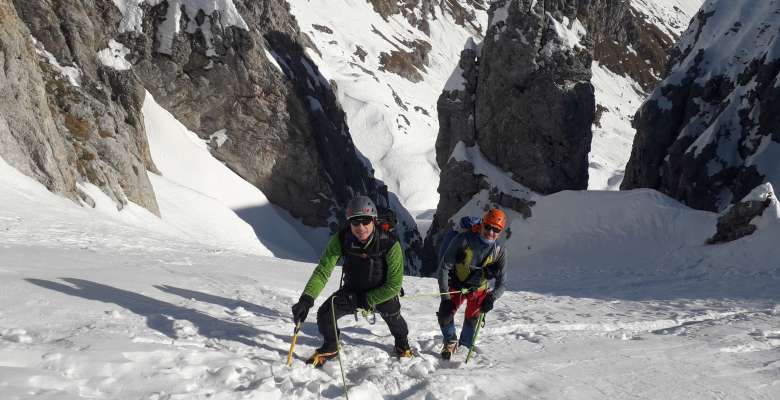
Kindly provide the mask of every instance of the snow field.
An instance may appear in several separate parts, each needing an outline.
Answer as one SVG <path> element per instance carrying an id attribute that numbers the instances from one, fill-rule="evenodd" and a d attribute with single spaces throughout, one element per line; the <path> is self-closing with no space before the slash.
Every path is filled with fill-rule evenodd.
<path id="1" fill-rule="evenodd" d="M 350 399 L 447 399 L 500 398 L 572 399 L 695 398 L 774 399 L 780 395 L 777 354 L 780 349 L 780 304 L 776 289 L 780 275 L 775 265 L 760 264 L 776 258 L 777 223 L 767 223 L 756 235 L 725 246 L 698 248 L 698 236 L 711 228 L 712 214 L 692 211 L 655 192 L 566 192 L 538 199 L 533 218 L 523 222 L 513 215 L 508 291 L 487 316 L 473 362 L 464 365 L 465 351 L 459 352 L 451 363 L 438 359 L 440 335 L 435 316 L 438 303 L 435 280 L 405 277 L 402 304 L 416 358 L 398 361 L 390 357 L 393 341 L 381 320 L 375 325 L 347 316 L 340 321 Z M 290 312 L 314 266 L 170 238 L 166 231 L 145 231 L 100 210 L 83 209 L 52 194 L 28 178 L 3 169 L 0 216 L 0 385 L 4 399 L 48 398 L 57 399 L 311 399 L 343 397 L 340 369 L 334 360 L 318 371 L 302 363 L 321 343 L 314 321 L 317 308 L 338 285 L 338 268 L 312 310 L 300 336 L 292 368 L 284 365 L 293 329 Z M 653 263 L 650 254 L 665 254 L 661 262 Z M 134 211 L 129 205 L 120 215 Z"/>
<path id="2" fill-rule="evenodd" d="M 0 299 L 4 312 L 0 319 L 0 384 L 10 400 L 35 395 L 49 398 L 252 399 L 310 399 L 343 397 L 340 370 L 335 360 L 318 371 L 302 362 L 320 343 L 312 311 L 296 345 L 296 359 L 290 369 L 284 364 L 293 329 L 288 307 L 295 301 L 313 266 L 267 258 L 230 254 L 190 256 L 186 266 L 175 262 L 189 253 L 187 248 L 117 257 L 112 252 L 88 251 L 76 254 L 66 249 L 14 246 L 4 253 L 16 268 L 2 264 L 7 284 Z M 406 278 L 410 299 L 402 301 L 417 358 L 398 361 L 389 356 L 393 341 L 382 322 L 373 325 L 347 317 L 340 320 L 349 393 L 351 399 L 463 399 L 491 396 L 498 398 L 658 398 L 709 398 L 719 392 L 730 398 L 771 398 L 777 394 L 776 356 L 780 342 L 777 326 L 780 308 L 770 302 L 720 299 L 688 299 L 637 301 L 547 295 L 528 292 L 508 292 L 488 316 L 472 363 L 464 364 L 465 351 L 459 352 L 451 363 L 438 360 L 439 335 L 434 314 L 438 301 L 435 297 L 410 298 L 419 293 L 436 292 L 434 280 Z M 334 278 L 324 294 L 336 289 Z M 107 264 L 118 260 L 120 265 L 106 269 Z"/>

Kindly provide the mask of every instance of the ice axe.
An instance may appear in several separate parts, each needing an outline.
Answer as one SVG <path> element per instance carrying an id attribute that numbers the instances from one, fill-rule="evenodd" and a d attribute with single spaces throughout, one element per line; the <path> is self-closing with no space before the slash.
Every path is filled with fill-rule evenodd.
<path id="1" fill-rule="evenodd" d="M 295 324 L 296 325 L 294 329 L 294 334 L 292 338 L 291 343 L 290 349 L 288 354 L 287 363 L 288 366 L 291 366 L 292 364 L 293 357 L 295 345 L 302 325 L 300 321 Z"/>

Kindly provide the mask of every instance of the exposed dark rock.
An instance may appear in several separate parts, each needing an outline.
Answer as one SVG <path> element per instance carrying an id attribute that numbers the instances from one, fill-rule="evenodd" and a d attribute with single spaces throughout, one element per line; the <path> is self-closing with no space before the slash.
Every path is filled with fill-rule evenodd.
<path id="1" fill-rule="evenodd" d="M 463 141 L 468 147 L 475 144 L 476 129 L 475 125 L 476 99 L 475 95 L 479 76 L 478 63 L 479 50 L 475 43 L 469 40 L 462 51 L 459 63 L 448 83 L 460 82 L 462 86 L 452 88 L 452 90 L 445 89 L 437 101 L 438 116 L 440 128 L 435 145 L 437 166 L 443 171 L 448 162 L 449 158 L 458 142 Z M 439 187 L 439 192 L 443 191 Z"/>
<path id="2" fill-rule="evenodd" d="M 709 244 L 723 243 L 733 241 L 752 234 L 758 229 L 756 225 L 751 224 L 755 219 L 763 215 L 766 209 L 770 207 L 773 202 L 777 202 L 770 185 L 764 185 L 770 188 L 760 196 L 756 196 L 749 200 L 743 200 L 735 204 L 725 212 L 722 216 L 718 218 L 716 234 L 706 241 Z"/>
<path id="3" fill-rule="evenodd" d="M 467 0 L 463 2 L 451 0 L 366 0 L 372 5 L 374 10 L 386 21 L 393 15 L 401 15 L 413 26 L 430 36 L 430 21 L 438 18 L 437 10 L 442 14 L 449 14 L 458 25 L 469 27 L 479 33 L 482 29 L 477 20 L 475 10 L 487 10 L 486 0 Z"/>
<path id="4" fill-rule="evenodd" d="M 333 34 L 333 31 L 329 28 L 326 26 L 319 25 L 315 24 L 313 24 L 312 27 L 317 30 L 324 33 L 329 34 Z"/>
<path id="5" fill-rule="evenodd" d="M 591 82 L 592 41 L 584 36 L 578 44 L 568 48 L 556 32 L 556 25 L 573 31 L 577 30 L 578 1 L 540 2 L 529 12 L 532 1 L 508 0 L 494 3 L 491 7 L 491 16 L 495 17 L 497 10 L 503 10 L 508 14 L 504 21 L 492 24 L 488 29 L 479 62 L 479 78 L 476 94 L 476 108 L 475 137 L 485 157 L 494 164 L 513 174 L 513 179 L 534 191 L 545 194 L 567 189 L 586 189 L 588 181 L 587 161 L 592 134 L 591 129 L 595 112 L 594 90 Z"/>
<path id="6" fill-rule="evenodd" d="M 780 144 L 780 118 L 775 110 L 780 109 L 780 88 L 776 83 L 780 76 L 780 61 L 765 56 L 772 47 L 765 44 L 768 37 L 779 29 L 768 22 L 772 12 L 761 11 L 768 4 L 757 4 L 749 13 L 716 18 L 718 26 L 707 22 L 717 13 L 727 14 L 735 5 L 730 1 L 707 2 L 672 52 L 669 74 L 639 110 L 634 120 L 637 133 L 621 190 L 644 187 L 657 189 L 695 208 L 714 211 L 722 210 L 743 197 L 757 185 L 767 181 L 780 185 L 774 173 L 778 162 L 770 149 Z M 726 46 L 736 53 L 723 53 L 721 46 Z M 738 21 L 742 29 L 733 30 Z M 732 45 L 739 39 L 740 46 Z"/>
<path id="7" fill-rule="evenodd" d="M 614 73 L 632 78 L 646 91 L 651 91 L 661 78 L 669 58 L 668 50 L 673 46 L 675 38 L 664 33 L 659 27 L 648 22 L 648 17 L 631 7 L 628 1 L 592 0 L 580 15 L 594 44 L 593 51 L 594 59 Z"/>
<path id="8" fill-rule="evenodd" d="M 362 62 L 364 62 L 366 57 L 368 53 L 362 47 L 358 45 L 354 53 L 361 61 Z M 371 74 L 373 75 L 373 71 Z"/>
<path id="9" fill-rule="evenodd" d="M 532 214 L 531 208 L 537 203 L 531 200 L 515 197 L 510 194 L 504 193 L 494 187 L 490 190 L 489 197 L 491 202 L 505 209 L 510 209 L 518 212 L 522 215 L 524 219 L 530 218 Z"/>
<path id="10" fill-rule="evenodd" d="M 413 82 L 418 82 L 422 81 L 423 77 L 421 73 L 426 71 L 425 67 L 428 63 L 428 54 L 431 50 L 431 46 L 427 41 L 417 40 L 416 41 L 403 43 L 411 50 L 398 49 L 400 50 L 394 50 L 389 53 L 384 52 L 380 53 L 380 70 L 395 73 Z"/>

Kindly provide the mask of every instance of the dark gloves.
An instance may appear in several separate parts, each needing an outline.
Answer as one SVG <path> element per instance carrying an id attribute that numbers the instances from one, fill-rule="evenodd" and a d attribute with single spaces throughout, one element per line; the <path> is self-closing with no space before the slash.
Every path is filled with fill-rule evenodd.
<path id="1" fill-rule="evenodd" d="M 486 313 L 492 310 L 494 306 L 495 298 L 492 293 L 488 293 L 484 299 L 480 307 L 480 310 L 484 313 Z"/>
<path id="2" fill-rule="evenodd" d="M 437 314 L 439 316 L 446 316 L 453 313 L 454 307 L 452 300 L 448 298 L 446 299 L 442 299 L 441 304 L 440 302 L 439 310 Z"/>
<path id="3" fill-rule="evenodd" d="M 296 325 L 299 323 L 303 323 L 308 315 L 309 309 L 313 306 L 314 302 L 313 298 L 306 294 L 302 294 L 298 302 L 292 306 L 293 319 Z"/>

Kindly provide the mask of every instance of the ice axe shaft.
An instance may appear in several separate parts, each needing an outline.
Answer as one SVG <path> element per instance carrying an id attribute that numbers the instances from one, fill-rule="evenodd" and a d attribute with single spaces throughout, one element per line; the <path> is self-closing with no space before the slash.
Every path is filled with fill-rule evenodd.
<path id="1" fill-rule="evenodd" d="M 485 312 L 481 312 L 479 317 L 475 331 L 472 338 L 471 346 L 469 347 L 469 351 L 466 358 L 465 363 L 468 363 L 473 353 L 473 352 L 478 335 L 481 326 L 484 320 Z"/>
<path id="2" fill-rule="evenodd" d="M 293 359 L 295 345 L 301 328 L 301 322 L 298 322 L 295 327 L 293 337 L 292 337 L 290 349 L 288 355 L 287 361 L 287 365 L 291 367 Z"/>

